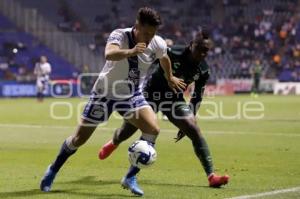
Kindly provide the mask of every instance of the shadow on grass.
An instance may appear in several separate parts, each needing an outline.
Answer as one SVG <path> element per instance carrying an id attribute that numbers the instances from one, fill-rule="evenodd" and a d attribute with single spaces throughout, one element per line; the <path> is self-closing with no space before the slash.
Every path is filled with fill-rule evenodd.
<path id="1" fill-rule="evenodd" d="M 58 195 L 62 194 L 63 195 L 70 195 L 83 197 L 88 198 L 88 197 L 103 198 L 118 198 L 118 199 L 122 198 L 135 197 L 130 193 L 126 194 L 120 194 L 98 193 L 92 192 L 94 193 L 88 193 L 81 191 L 79 187 L 74 187 L 74 189 L 70 189 L 58 190 L 57 189 L 47 193 L 43 192 L 38 189 L 25 190 L 12 192 L 0 192 L 0 198 L 26 198 L 24 197 L 33 198 L 36 196 L 43 197 L 43 196 L 47 197 Z M 94 186 L 100 190 L 102 186 L 116 185 L 116 188 L 119 188 L 120 184 L 120 180 L 97 180 L 95 176 L 87 176 L 73 181 L 57 182 L 56 184 L 70 185 L 72 184 L 79 185 L 83 185 Z M 140 186 L 147 185 L 152 186 L 180 188 L 210 188 L 207 186 L 196 185 L 190 184 L 165 183 L 160 183 L 155 181 L 143 180 L 138 181 L 142 185 Z"/>
<path id="2" fill-rule="evenodd" d="M 97 181 L 96 176 L 85 176 L 87 177 L 80 178 L 76 180 L 72 181 L 69 181 L 59 182 L 56 184 L 75 184 L 88 185 L 97 186 L 102 185 L 100 186 L 111 185 L 119 185 L 120 183 L 120 181 L 116 180 L 98 180 Z"/>
<path id="3" fill-rule="evenodd" d="M 68 181 L 57 183 L 60 184 L 76 184 L 87 185 L 98 186 L 115 185 L 119 186 L 120 184 L 121 179 L 119 180 L 97 180 L 95 176 L 85 176 L 87 177 L 80 178 L 76 180 L 72 181 Z M 150 180 L 138 180 L 138 182 L 141 186 L 146 185 L 157 186 L 176 187 L 181 188 L 179 187 L 186 188 L 210 188 L 207 186 L 203 185 L 187 184 L 169 183 L 161 183 L 156 181 Z"/>
<path id="4" fill-rule="evenodd" d="M 120 184 L 121 179 L 119 180 L 100 180 L 96 179 L 96 176 L 85 176 L 87 177 L 80 178 L 76 180 L 72 181 L 59 182 L 58 184 L 76 184 L 87 185 L 98 186 L 115 185 L 119 186 Z M 138 180 L 138 181 L 141 186 L 143 185 L 160 186 L 164 186 L 188 188 L 207 188 L 211 189 L 211 188 L 205 185 L 186 184 L 170 183 L 161 183 L 156 181 L 150 180 Z"/>
<path id="5" fill-rule="evenodd" d="M 90 193 L 81 192 L 80 190 L 54 190 L 50 192 L 43 192 L 38 189 L 30 189 L 32 190 L 27 190 L 12 192 L 1 192 L 0 194 L 0 198 L 34 198 L 38 196 L 40 198 L 44 196 L 47 198 L 57 195 L 56 197 L 59 198 L 65 197 L 66 195 L 71 196 L 75 196 L 83 198 L 91 198 L 89 197 L 98 198 L 113 198 L 117 199 L 124 198 L 134 197 L 134 196 L 127 194 L 128 195 L 122 194 L 112 194 Z"/>

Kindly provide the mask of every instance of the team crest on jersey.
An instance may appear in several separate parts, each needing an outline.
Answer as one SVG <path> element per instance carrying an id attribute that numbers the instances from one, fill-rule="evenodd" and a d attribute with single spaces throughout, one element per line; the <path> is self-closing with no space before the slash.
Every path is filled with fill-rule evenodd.
<path id="1" fill-rule="evenodd" d="M 154 61 L 156 58 L 156 54 L 153 52 L 152 52 L 149 57 L 150 57 L 151 61 Z"/>
<path id="2" fill-rule="evenodd" d="M 174 62 L 174 63 L 173 65 L 175 69 L 178 69 L 180 65 L 180 62 Z"/>
<path id="3" fill-rule="evenodd" d="M 195 82 L 196 81 L 198 80 L 200 76 L 198 72 L 196 75 L 195 74 L 193 78 Z"/>
<path id="4" fill-rule="evenodd" d="M 129 80 L 136 86 L 138 86 L 139 82 L 140 73 L 139 69 L 135 68 L 131 68 L 129 71 L 128 76 L 128 80 Z"/>
<path id="5" fill-rule="evenodd" d="M 130 69 L 128 76 L 130 78 L 138 78 L 140 74 L 140 73 L 139 69 L 135 68 L 131 68 L 133 69 Z"/>

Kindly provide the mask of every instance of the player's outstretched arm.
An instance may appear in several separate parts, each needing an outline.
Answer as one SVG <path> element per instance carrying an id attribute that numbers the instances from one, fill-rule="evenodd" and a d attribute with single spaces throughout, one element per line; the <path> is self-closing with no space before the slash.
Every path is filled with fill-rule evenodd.
<path id="1" fill-rule="evenodd" d="M 178 78 L 174 76 L 173 77 L 171 63 L 169 56 L 168 58 L 168 55 L 166 55 L 159 59 L 160 63 L 161 66 L 164 71 L 165 75 L 166 80 L 167 79 L 169 87 L 170 87 L 176 94 L 178 89 L 180 91 L 185 90 L 186 86 L 183 79 Z"/>

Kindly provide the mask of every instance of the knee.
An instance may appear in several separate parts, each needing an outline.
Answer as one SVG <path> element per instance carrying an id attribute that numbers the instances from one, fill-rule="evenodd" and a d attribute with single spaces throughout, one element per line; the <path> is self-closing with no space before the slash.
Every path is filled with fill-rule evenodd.
<path id="1" fill-rule="evenodd" d="M 184 132 L 185 132 L 188 137 L 192 140 L 200 138 L 201 136 L 200 128 L 194 123 L 189 123 L 186 128 Z"/>
<path id="2" fill-rule="evenodd" d="M 154 134 L 158 135 L 160 131 L 160 129 L 158 125 L 154 127 L 153 130 L 153 134 Z"/>

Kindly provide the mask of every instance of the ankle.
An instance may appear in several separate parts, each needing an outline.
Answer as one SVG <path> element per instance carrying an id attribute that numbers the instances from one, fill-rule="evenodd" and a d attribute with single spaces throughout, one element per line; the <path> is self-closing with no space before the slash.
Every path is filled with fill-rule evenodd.
<path id="1" fill-rule="evenodd" d="M 115 144 L 112 140 L 110 144 L 114 147 L 117 147 L 118 145 L 119 144 Z"/>
<path id="2" fill-rule="evenodd" d="M 211 173 L 207 175 L 208 180 L 210 180 L 215 174 L 216 173 Z"/>

